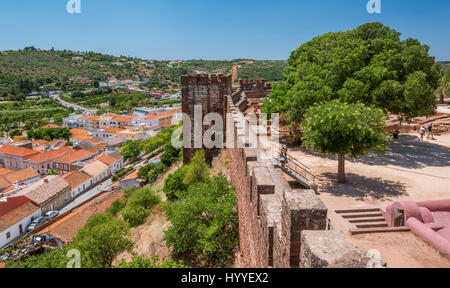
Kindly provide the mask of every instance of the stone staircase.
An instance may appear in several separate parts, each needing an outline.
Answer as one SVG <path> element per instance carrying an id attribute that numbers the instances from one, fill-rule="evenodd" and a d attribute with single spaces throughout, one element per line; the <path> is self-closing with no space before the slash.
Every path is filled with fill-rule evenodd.
<path id="1" fill-rule="evenodd" d="M 334 211 L 337 216 L 340 217 L 344 224 L 349 230 L 352 235 L 375 233 L 404 232 L 411 231 L 406 227 L 389 227 L 389 225 L 386 221 L 383 211 L 379 208 L 351 208 L 349 209 L 339 209 Z"/>

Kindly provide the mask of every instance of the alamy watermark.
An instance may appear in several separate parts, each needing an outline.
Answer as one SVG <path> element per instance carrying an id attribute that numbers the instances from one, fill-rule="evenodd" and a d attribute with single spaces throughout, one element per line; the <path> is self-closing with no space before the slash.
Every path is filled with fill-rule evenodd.
<path id="1" fill-rule="evenodd" d="M 69 0 L 66 5 L 66 9 L 67 13 L 72 14 L 81 14 L 81 0 Z"/>
<path id="2" fill-rule="evenodd" d="M 381 12 L 381 0 L 369 0 L 366 7 L 367 8 L 367 12 L 371 14 L 375 14 L 373 13 L 380 14 Z"/>

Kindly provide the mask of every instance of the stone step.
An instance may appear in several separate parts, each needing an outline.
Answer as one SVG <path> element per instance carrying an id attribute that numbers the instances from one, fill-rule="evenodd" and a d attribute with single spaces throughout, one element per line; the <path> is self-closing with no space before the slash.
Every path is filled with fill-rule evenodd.
<path id="1" fill-rule="evenodd" d="M 381 212 L 362 212 L 364 213 L 359 213 L 341 214 L 341 216 L 345 219 L 361 218 L 374 217 L 381 217 L 383 216 Z"/>
<path id="2" fill-rule="evenodd" d="M 379 222 L 365 223 L 356 224 L 356 227 L 360 229 L 371 228 L 381 228 L 388 227 L 388 225 L 384 220 L 383 222 Z"/>
<path id="3" fill-rule="evenodd" d="M 358 223 L 362 223 L 377 222 L 381 222 L 385 221 L 385 218 L 383 217 L 363 217 L 361 218 L 349 219 L 348 221 L 353 224 Z"/>
<path id="4" fill-rule="evenodd" d="M 370 212 L 379 212 L 380 210 L 380 208 L 372 208 L 368 207 L 370 208 L 356 208 L 342 209 L 338 209 L 334 211 L 339 214 L 350 213 Z"/>
<path id="5" fill-rule="evenodd" d="M 350 232 L 353 235 L 367 234 L 376 233 L 386 233 L 405 232 L 409 232 L 410 230 L 410 228 L 406 227 L 386 227 L 388 228 L 382 227 L 384 228 L 366 228 L 360 229 L 362 228 L 355 229 L 351 229 Z"/>

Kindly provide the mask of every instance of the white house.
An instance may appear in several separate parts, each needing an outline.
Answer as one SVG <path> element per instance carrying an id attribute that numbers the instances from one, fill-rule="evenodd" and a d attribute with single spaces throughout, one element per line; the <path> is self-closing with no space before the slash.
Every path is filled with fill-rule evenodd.
<path id="1" fill-rule="evenodd" d="M 33 220 L 41 216 L 41 210 L 40 206 L 23 195 L 19 197 L 9 198 L 4 198 L 0 199 L 0 248 L 2 248 L 26 233 L 28 227 Z"/>

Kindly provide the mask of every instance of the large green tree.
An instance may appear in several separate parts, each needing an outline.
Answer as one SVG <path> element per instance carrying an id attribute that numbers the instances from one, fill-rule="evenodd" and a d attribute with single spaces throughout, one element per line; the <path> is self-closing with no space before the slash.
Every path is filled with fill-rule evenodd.
<path id="1" fill-rule="evenodd" d="M 266 99 L 263 109 L 265 113 L 279 113 L 291 124 L 291 128 L 297 135 L 301 135 L 301 123 L 308 108 L 319 102 L 338 99 L 350 103 L 356 103 L 360 102 L 381 108 L 386 112 L 397 114 L 402 118 L 409 119 L 420 116 L 429 116 L 434 113 L 436 106 L 436 100 L 433 96 L 433 90 L 438 88 L 439 72 L 433 58 L 428 55 L 429 47 L 414 39 L 400 40 L 400 33 L 380 23 L 367 23 L 353 30 L 328 33 L 317 37 L 301 46 L 291 54 L 288 67 L 284 70 L 284 80 L 274 85 L 272 95 Z"/>
<path id="2" fill-rule="evenodd" d="M 387 138 L 384 130 L 385 126 L 385 115 L 382 110 L 368 107 L 361 103 L 355 104 L 342 103 L 338 100 L 317 104 L 307 110 L 303 124 L 304 132 L 304 146 L 313 149 L 318 152 L 324 154 L 338 155 L 338 182 L 343 183 L 346 181 L 345 172 L 345 156 L 356 158 L 365 154 L 369 151 L 384 151 Z"/>
<path id="3" fill-rule="evenodd" d="M 438 101 L 442 104 L 444 104 L 445 97 L 446 97 L 450 96 L 450 69 L 442 69 L 441 67 L 441 72 L 440 76 L 439 85 L 437 91 L 437 95 L 438 93 L 440 100 Z"/>

